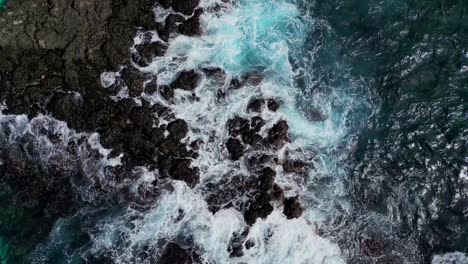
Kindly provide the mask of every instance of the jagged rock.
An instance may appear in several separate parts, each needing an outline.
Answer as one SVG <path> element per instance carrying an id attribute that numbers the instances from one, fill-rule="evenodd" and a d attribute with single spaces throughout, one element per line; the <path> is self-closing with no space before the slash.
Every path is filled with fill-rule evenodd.
<path id="1" fill-rule="evenodd" d="M 262 190 L 267 191 L 273 188 L 275 176 L 276 176 L 276 172 L 271 168 L 270 167 L 266 167 L 260 172 L 259 183 L 259 188 Z"/>
<path id="2" fill-rule="evenodd" d="M 181 34 L 189 36 L 193 36 L 200 35 L 201 33 L 200 21 L 200 17 L 203 13 L 203 9 L 198 9 L 194 12 L 193 16 L 188 19 L 178 26 L 178 29 Z"/>
<path id="3" fill-rule="evenodd" d="M 248 239 L 245 243 L 245 248 L 248 250 L 253 247 L 255 246 L 255 241 L 251 239 Z"/>
<path id="4" fill-rule="evenodd" d="M 251 118 L 251 127 L 253 131 L 257 133 L 260 132 L 261 128 L 265 125 L 265 121 L 260 117 L 258 116 L 254 116 L 256 117 Z"/>
<path id="5" fill-rule="evenodd" d="M 161 85 L 160 87 L 159 85 L 159 90 L 160 94 L 165 100 L 169 101 L 173 99 L 174 97 L 174 90 L 169 86 L 165 85 Z"/>
<path id="6" fill-rule="evenodd" d="M 186 182 L 188 186 L 193 187 L 197 184 L 199 180 L 198 169 L 196 168 L 192 168 L 191 165 L 191 160 L 189 159 L 182 159 L 178 158 L 172 160 L 169 168 L 169 174 L 172 178 L 176 180 L 180 180 Z"/>
<path id="7" fill-rule="evenodd" d="M 293 197 L 287 198 L 284 201 L 284 208 L 283 212 L 285 216 L 286 214 L 287 219 L 291 219 L 300 217 L 301 216 L 303 212 L 303 208 L 302 205 L 299 200 L 298 196 Z"/>
<path id="8" fill-rule="evenodd" d="M 144 67 L 148 66 L 152 61 L 155 57 L 163 56 L 167 50 L 167 46 L 159 41 L 155 42 L 145 42 L 141 44 L 135 46 L 136 51 L 137 49 L 137 54 L 133 54 L 135 55 L 134 60 L 139 66 Z"/>
<path id="9" fill-rule="evenodd" d="M 139 128 L 147 135 L 151 134 L 151 132 L 153 129 L 153 125 L 154 123 L 153 118 L 153 114 L 149 108 L 143 107 L 134 107 L 130 113 L 129 118 L 131 120 L 132 124 L 137 126 Z"/>
<path id="10" fill-rule="evenodd" d="M 235 138 L 230 137 L 227 141 L 226 143 L 226 147 L 230 155 L 231 159 L 236 160 L 240 159 L 243 155 L 244 153 L 244 147 L 240 140 Z"/>
<path id="11" fill-rule="evenodd" d="M 303 161 L 299 160 L 288 160 L 282 165 L 285 173 L 304 173 L 306 164 Z"/>
<path id="12" fill-rule="evenodd" d="M 242 133 L 248 132 L 250 128 L 249 120 L 239 117 L 236 116 L 235 118 L 228 120 L 227 125 L 230 135 L 234 136 L 234 137 Z"/>
<path id="13" fill-rule="evenodd" d="M 243 250 L 243 244 L 249 232 L 249 228 L 245 228 L 242 232 L 238 232 L 234 233 L 229 243 L 228 249 L 227 249 L 230 254 L 231 259 L 232 258 L 236 258 L 241 257 L 244 255 Z"/>
<path id="14" fill-rule="evenodd" d="M 270 99 L 267 101 L 267 105 L 268 109 L 274 112 L 276 112 L 279 108 L 279 103 L 274 99 Z"/>
<path id="15" fill-rule="evenodd" d="M 167 244 L 164 248 L 162 253 L 158 260 L 157 264 L 194 264 L 201 263 L 201 258 L 193 249 L 189 248 L 183 248 L 177 244 L 172 242 Z"/>
<path id="16" fill-rule="evenodd" d="M 183 120 L 182 119 L 178 119 L 174 121 L 173 121 L 168 124 L 167 129 L 169 132 L 170 136 L 174 138 L 175 140 L 179 141 L 185 137 L 188 131 L 188 127 L 187 123 Z"/>
<path id="17" fill-rule="evenodd" d="M 185 21 L 185 19 L 183 16 L 175 14 L 170 14 L 166 19 L 164 28 L 158 30 L 159 36 L 163 41 L 167 42 L 172 34 L 177 32 L 178 28 L 178 24 L 179 24 Z"/>
<path id="18" fill-rule="evenodd" d="M 247 109 L 250 111 L 257 112 L 261 112 L 261 109 L 264 104 L 265 104 L 265 100 L 260 98 L 256 98 L 249 102 Z"/>
<path id="19" fill-rule="evenodd" d="M 251 73 L 245 77 L 244 78 L 244 82 L 250 85 L 257 86 L 261 83 L 263 79 L 263 75 L 261 73 L 253 72 L 255 73 Z"/>
<path id="20" fill-rule="evenodd" d="M 242 134 L 241 137 L 243 141 L 244 142 L 248 144 L 253 146 L 260 145 L 263 143 L 263 139 L 260 135 L 255 132 L 256 131 L 252 129 Z"/>
<path id="21" fill-rule="evenodd" d="M 192 70 L 190 71 L 185 71 L 180 73 L 170 86 L 174 89 L 180 89 L 189 91 L 193 91 L 196 87 L 197 86 L 200 79 L 199 75 L 196 71 Z"/>
<path id="22" fill-rule="evenodd" d="M 168 8 L 170 7 L 174 9 L 174 11 L 184 13 L 182 14 L 188 15 L 192 14 L 199 4 L 199 0 L 159 0 L 159 2 L 163 7 Z"/>
<path id="23" fill-rule="evenodd" d="M 277 147 L 282 147 L 285 143 L 289 141 L 289 137 L 288 133 L 289 127 L 286 120 L 282 120 L 278 122 L 269 130 L 267 138 L 268 143 L 269 143 Z"/>
<path id="24" fill-rule="evenodd" d="M 265 219 L 273 210 L 273 207 L 270 202 L 270 196 L 265 193 L 260 193 L 256 198 L 250 205 L 246 211 L 244 213 L 244 218 L 246 222 L 250 225 L 254 224 L 255 223 L 257 218 L 261 218 Z"/>
<path id="25" fill-rule="evenodd" d="M 246 163 L 247 167 L 252 171 L 256 171 L 262 169 L 265 165 L 269 163 L 273 160 L 273 156 L 263 153 L 253 153 L 253 155 L 249 156 Z"/>
<path id="26" fill-rule="evenodd" d="M 243 84 L 242 80 L 238 79 L 239 78 L 235 78 L 230 81 L 229 88 L 233 89 L 237 89 L 241 88 Z"/>
<path id="27" fill-rule="evenodd" d="M 153 79 L 151 80 L 145 84 L 144 88 L 144 92 L 149 95 L 152 95 L 158 91 L 158 88 L 157 79 Z"/>
<path id="28" fill-rule="evenodd" d="M 272 198 L 278 201 L 280 201 L 284 199 L 284 192 L 282 188 L 281 190 L 281 187 L 275 183 L 271 192 L 272 196 Z"/>

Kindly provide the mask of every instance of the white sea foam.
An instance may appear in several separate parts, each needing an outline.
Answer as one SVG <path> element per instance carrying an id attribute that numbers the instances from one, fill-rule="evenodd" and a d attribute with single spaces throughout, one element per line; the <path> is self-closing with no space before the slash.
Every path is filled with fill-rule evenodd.
<path id="1" fill-rule="evenodd" d="M 52 167 L 59 168 L 63 171 L 76 172 L 69 175 L 74 177 L 80 170 L 85 177 L 76 182 L 71 176 L 70 180 L 75 187 L 77 192 L 83 200 L 94 201 L 96 193 L 94 189 L 97 184 L 104 189 L 114 187 L 115 183 L 112 179 L 107 176 L 104 170 L 107 167 L 114 167 L 120 165 L 123 154 L 121 154 L 116 157 L 111 157 L 111 151 L 105 148 L 99 143 L 99 133 L 79 133 L 69 128 L 66 122 L 57 120 L 52 117 L 44 115 L 38 115 L 37 117 L 30 119 L 25 115 L 11 115 L 3 114 L 3 109 L 0 113 L 0 137 L 5 147 L 13 145 L 27 145 L 31 146 L 29 155 L 40 163 L 46 170 Z"/>
<path id="2" fill-rule="evenodd" d="M 461 264 L 468 263 L 468 257 L 465 253 L 457 252 L 451 252 L 453 253 L 448 253 L 434 256 L 431 263 L 434 264 Z"/>
<path id="3" fill-rule="evenodd" d="M 242 232 L 246 226 L 241 213 L 233 209 L 223 209 L 214 214 L 208 211 L 206 203 L 201 195 L 181 182 L 174 183 L 174 190 L 163 195 L 155 207 L 150 211 L 145 213 L 142 218 L 135 218 L 141 213 L 131 210 L 119 218 L 113 218 L 103 224 L 102 231 L 99 236 L 95 237 L 95 251 L 107 249 L 112 251 L 119 263 L 129 263 L 134 256 L 132 251 L 142 248 L 146 245 L 153 244 L 160 239 L 165 239 L 172 241 L 191 238 L 194 245 L 201 250 L 202 256 L 206 263 L 292 263 L 345 263 L 339 256 L 340 251 L 337 246 L 315 234 L 314 228 L 304 219 L 289 220 L 279 211 L 274 212 L 264 220 L 259 220 L 251 228 L 247 239 L 255 244 L 245 251 L 245 255 L 235 260 L 229 257 L 228 247 L 232 234 Z M 126 237 L 128 242 L 122 248 L 114 248 L 117 237 Z"/>
<path id="4" fill-rule="evenodd" d="M 123 264 L 131 260 L 133 250 L 149 244 L 155 246 L 160 239 L 173 240 L 190 239 L 208 263 L 343 263 L 339 247 L 328 240 L 317 235 L 315 225 L 327 217 L 323 214 L 327 206 L 333 206 L 333 201 L 322 201 L 313 193 L 309 193 L 315 178 L 337 176 L 341 171 L 335 160 L 327 153 L 320 153 L 315 159 L 315 170 L 311 171 L 308 179 L 300 179 L 282 172 L 281 166 L 275 167 L 277 174 L 276 182 L 285 189 L 287 196 L 299 195 L 306 198 L 306 211 L 303 217 L 293 220 L 287 220 L 280 205 L 275 205 L 274 211 L 265 219 L 259 219 L 251 228 L 247 238 L 256 242 L 254 246 L 244 250 L 244 256 L 234 259 L 229 257 L 228 246 L 233 234 L 242 231 L 246 226 L 241 213 L 233 209 L 223 209 L 212 215 L 203 197 L 203 184 L 210 181 L 214 182 L 231 177 L 232 173 L 249 175 L 242 160 L 234 162 L 230 160 L 224 144 L 229 135 L 225 125 L 227 121 L 237 115 L 248 117 L 253 116 L 245 110 L 249 102 L 256 97 L 273 98 L 283 103 L 280 111 L 275 113 L 263 108 L 261 116 L 267 123 L 262 131 L 263 135 L 280 119 L 286 119 L 290 125 L 293 141 L 277 153 L 281 155 L 287 148 L 298 157 L 310 159 L 322 150 L 338 144 L 347 133 L 340 115 L 322 122 L 310 123 L 298 110 L 296 98 L 301 93 L 295 86 L 294 79 L 296 74 L 290 62 L 290 49 L 301 49 L 307 29 L 311 24 L 300 19 L 298 10 L 294 4 L 286 1 L 275 2 L 256 0 L 224 4 L 225 9 L 213 14 L 207 10 L 201 17 L 204 35 L 197 37 L 179 36 L 171 40 L 165 56 L 155 58 L 152 64 L 140 70 L 158 75 L 158 84 L 170 84 L 181 71 L 195 70 L 202 74 L 202 79 L 195 91 L 198 100 L 191 99 L 191 94 L 184 91 L 175 91 L 174 104 L 169 105 L 177 117 L 187 121 L 190 129 L 187 140 L 200 140 L 204 142 L 198 151 L 200 156 L 193 163 L 200 171 L 201 183 L 192 190 L 180 182 L 174 182 L 175 190 L 162 196 L 152 210 L 141 215 L 133 210 L 126 211 L 119 220 L 111 219 L 103 226 L 94 248 L 95 252 L 104 249 L 111 250 Z M 229 90 L 226 85 L 231 78 L 240 76 L 257 71 L 264 79 L 258 84 L 247 85 L 240 90 Z M 123 232 L 129 244 L 123 248 L 115 249 L 116 231 Z M 339 179 L 331 185 L 330 196 L 344 194 L 344 187 Z M 220 68 L 225 72 L 216 76 L 202 73 L 202 68 Z M 157 95 L 153 96 L 145 95 L 145 99 L 151 102 L 164 101 Z M 132 228 L 124 228 L 125 224 L 136 215 L 141 216 L 132 222 Z M 323 107 L 329 116 L 334 115 L 329 104 Z M 322 208 L 308 206 L 311 199 Z M 201 4 L 206 8 L 213 3 L 208 1 Z M 157 15 L 161 20 L 167 13 L 159 14 L 156 8 Z M 177 217 L 181 211 L 185 212 L 182 220 Z M 224 94 L 223 98 L 218 97 L 221 90 Z"/>
<path id="5" fill-rule="evenodd" d="M 92 253 L 109 252 L 115 257 L 117 263 L 130 263 L 135 257 L 135 253 L 146 247 L 153 248 L 158 255 L 165 241 L 191 242 L 207 263 L 325 263 L 344 263 L 339 247 L 328 238 L 320 237 L 316 228 L 326 224 L 326 220 L 333 217 L 335 204 L 340 203 L 342 209 L 347 210 L 347 204 L 339 199 L 346 193 L 342 177 L 346 173 L 336 152 L 347 135 L 347 113 L 353 109 L 354 99 L 338 91 L 312 92 L 303 90 L 311 87 L 298 88 L 295 79 L 302 71 L 312 74 L 312 70 L 307 68 L 313 60 L 313 51 L 303 51 L 306 34 L 316 23 L 308 14 L 302 14 L 293 1 L 242 0 L 229 2 L 205 0 L 199 5 L 206 9 L 201 18 L 204 35 L 197 37 L 178 36 L 169 40 L 170 45 L 164 57 L 156 57 L 150 66 L 138 69 L 157 75 L 158 84 L 170 84 L 181 71 L 195 70 L 202 75 L 202 79 L 195 91 L 196 101 L 189 92 L 177 90 L 172 105 L 158 95 L 143 95 L 142 99 L 170 107 L 177 117 L 188 122 L 189 132 L 186 141 L 202 140 L 198 156 L 192 164 L 200 169 L 200 184 L 191 190 L 184 182 L 173 181 L 174 188 L 163 193 L 149 210 L 143 211 L 130 207 L 117 215 L 113 214 L 100 222 L 92 237 Z M 229 136 L 225 123 L 236 115 L 249 118 L 254 115 L 246 110 L 249 102 L 256 97 L 273 98 L 281 103 L 281 107 L 277 113 L 264 108 L 260 114 L 267 123 L 260 133 L 265 137 L 267 132 L 278 120 L 285 119 L 289 124 L 292 141 L 275 153 L 281 161 L 288 155 L 311 162 L 313 166 L 306 177 L 285 173 L 279 165 L 273 166 L 277 173 L 275 181 L 285 190 L 286 196 L 300 195 L 301 202 L 305 205 L 305 212 L 300 218 L 289 220 L 282 213 L 282 205 L 274 204 L 274 211 L 265 219 L 259 219 L 250 227 L 246 241 L 254 242 L 253 246 L 246 248 L 244 240 L 244 256 L 237 258 L 230 258 L 228 247 L 233 234 L 242 232 L 247 226 L 241 213 L 232 208 L 220 210 L 214 214 L 209 211 L 204 195 L 204 183 L 224 180 L 228 183 L 232 175 L 249 175 L 243 160 L 231 161 L 224 144 Z M 227 88 L 230 79 L 253 73 L 263 76 L 261 82 L 249 84 L 237 90 Z M 310 122 L 302 112 L 305 98 L 329 118 L 319 122 Z M 120 158 L 109 158 L 109 152 L 98 144 L 97 135 L 90 135 L 88 142 L 92 149 L 97 149 L 108 167 L 120 164 Z M 141 168 L 140 178 L 131 186 L 131 192 L 136 193 L 138 188 L 158 178 L 157 172 Z M 116 74 L 104 73 L 101 78 L 104 87 L 110 87 L 115 81 Z M 173 11 L 155 8 L 156 20 L 162 21 Z M 220 68 L 225 73 L 216 75 L 204 74 L 203 68 Z M 129 96 L 125 87 L 114 99 L 118 101 Z M 216 3 L 223 7 L 214 14 L 209 8 Z M 326 187 L 316 184 L 323 178 L 331 179 Z M 142 41 L 139 34 L 135 39 L 135 45 Z M 340 111 L 335 110 L 335 105 L 343 106 Z M 112 179 L 101 179 L 110 182 L 105 184 L 112 184 Z M 245 152 L 250 153 L 254 149 L 248 148 Z M 18 132 L 25 130 L 19 126 Z"/>

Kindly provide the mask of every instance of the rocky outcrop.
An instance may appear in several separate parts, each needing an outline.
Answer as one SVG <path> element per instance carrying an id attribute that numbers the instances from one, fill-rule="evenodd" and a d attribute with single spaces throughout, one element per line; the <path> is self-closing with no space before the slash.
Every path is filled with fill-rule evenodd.
<path id="1" fill-rule="evenodd" d="M 6 13 L 0 13 L 0 60 L 5 63 L 0 64 L 0 97 L 8 108 L 5 112 L 33 117 L 39 114 L 50 115 L 67 123 L 70 128 L 80 132 L 97 132 L 104 147 L 112 150 L 111 157 L 123 154 L 122 164 L 106 170 L 121 188 L 110 196 L 120 203 L 130 203 L 144 211 L 158 198 L 160 186 L 165 184 L 168 178 L 186 182 L 188 186 L 195 187 L 199 181 L 199 170 L 191 162 L 199 156 L 197 152 L 203 142 L 199 140 L 190 143 L 187 136 L 191 128 L 187 122 L 177 118 L 170 110 L 177 92 L 193 94 L 204 76 L 216 78 L 224 74 L 220 69 L 200 70 L 196 69 L 179 72 L 169 85 L 157 85 L 158 76 L 141 72 L 138 67 L 148 67 L 156 57 L 164 56 L 168 48 L 168 40 L 177 35 L 196 36 L 202 34 L 199 20 L 203 12 L 198 6 L 199 1 L 159 0 L 160 5 L 178 12 L 167 16 L 164 23 L 154 23 L 152 8 L 154 1 L 146 0 L 124 1 L 120 0 L 78 1 L 51 0 L 43 3 L 20 0 L 8 2 Z M 273 210 L 275 203 L 284 205 L 284 214 L 289 218 L 299 217 L 303 209 L 297 198 L 284 198 L 283 190 L 275 183 L 276 171 L 272 169 L 282 165 L 285 173 L 304 173 L 305 164 L 299 160 L 280 162 L 277 153 L 289 140 L 289 128 L 286 121 L 280 120 L 271 127 L 265 127 L 267 123 L 259 114 L 264 111 L 276 112 L 280 105 L 275 99 L 253 98 L 247 109 L 252 115 L 247 117 L 235 116 L 225 125 L 229 132 L 223 146 L 232 162 L 246 164 L 248 175 L 242 175 L 239 170 L 215 183 L 206 183 L 202 188 L 210 211 L 214 213 L 223 208 L 234 207 L 242 213 L 248 225 L 252 225 L 260 218 L 265 219 Z M 33 171 L 26 163 L 15 164 L 15 158 L 1 157 L 9 167 L 1 177 L 14 187 L 19 198 L 42 200 L 40 193 L 49 201 L 50 208 L 42 209 L 52 224 L 57 217 L 68 215 L 87 202 L 74 196 L 67 172 L 58 170 L 52 175 L 54 182 L 52 187 L 43 179 L 44 173 L 39 170 Z M 155 252 L 145 253 L 144 259 L 158 259 L 156 263 L 199 263 L 200 259 L 193 249 L 169 242 L 158 257 Z M 133 196 L 126 183 L 135 181 L 135 167 L 158 171 L 158 177 L 149 184 L 137 187 Z M 226 89 L 260 86 L 262 74 L 254 72 L 237 79 L 231 80 Z M 228 250 L 233 258 L 242 256 L 247 231 L 234 237 Z M 159 94 L 162 100 L 158 103 L 145 101 L 144 96 Z M 137 30 L 142 41 L 130 49 Z M 112 257 L 102 256 L 102 262 L 112 262 Z M 110 193 L 102 186 L 95 186 L 100 191 Z M 158 32 L 159 39 L 155 40 L 152 29 Z M 219 92 L 221 99 L 224 91 Z"/>
<path id="2" fill-rule="evenodd" d="M 188 248 L 189 249 L 183 248 L 179 245 L 175 243 L 168 243 L 163 250 L 161 257 L 157 264 L 193 264 L 202 263 L 200 256 L 192 249 Z"/>
<path id="3" fill-rule="evenodd" d="M 69 127 L 79 132 L 99 132 L 102 146 L 112 150 L 111 157 L 123 153 L 122 165 L 108 169 L 109 177 L 121 183 L 135 178 L 134 167 L 145 166 L 151 169 L 160 169 L 162 178 L 170 178 L 185 181 L 192 187 L 198 182 L 198 170 L 190 165 L 196 153 L 181 142 L 188 132 L 185 121 L 175 119 L 168 108 L 160 105 L 140 104 L 136 100 L 115 97 L 120 90 L 126 89 L 129 97 L 137 97 L 146 92 L 159 92 L 167 101 L 172 98 L 174 88 L 152 85 L 146 81 L 152 77 L 138 71 L 131 63 L 146 67 L 154 56 L 163 56 L 168 44 L 161 42 L 152 42 L 148 30 L 167 31 L 167 37 L 178 30 L 175 24 L 166 23 L 165 27 L 155 22 L 152 7 L 157 2 L 150 0 L 123 1 L 119 0 L 103 0 L 69 1 L 65 0 L 35 1 L 20 0 L 8 2 L 4 10 L 0 13 L 0 99 L 8 107 L 3 113 L 16 114 L 26 114 L 31 118 L 41 113 L 66 122 Z M 61 167 L 43 169 L 38 161 L 33 159 L 20 149 L 6 148 L 2 145 L 0 151 L 0 184 L 12 189 L 15 197 L 10 197 L 20 206 L 25 205 L 33 209 L 35 219 L 42 224 L 44 235 L 57 218 L 69 215 L 88 201 L 81 201 L 73 191 L 72 178 L 80 179 L 78 166 L 73 165 L 76 159 L 72 159 Z M 194 16 L 187 21 L 182 17 L 180 30 L 185 34 L 199 34 L 199 12 L 195 12 Z M 145 197 L 153 201 L 158 194 L 155 181 L 151 188 L 137 190 L 141 196 L 131 200 L 140 205 L 146 205 Z M 175 1 L 169 5 L 185 14 L 192 14 L 199 2 Z M 175 81 L 175 88 L 194 90 L 196 75 L 189 73 L 186 77 Z M 137 31 L 143 32 L 143 43 L 135 47 L 136 53 L 131 55 L 129 48 Z M 101 72 L 118 71 L 120 76 L 114 76 L 115 80 L 101 85 Z M 109 199 L 117 198 L 111 202 L 127 199 L 126 193 L 113 193 Z M 166 124 L 159 124 L 162 119 L 166 120 Z M 33 237 L 41 238 L 40 234 Z"/>

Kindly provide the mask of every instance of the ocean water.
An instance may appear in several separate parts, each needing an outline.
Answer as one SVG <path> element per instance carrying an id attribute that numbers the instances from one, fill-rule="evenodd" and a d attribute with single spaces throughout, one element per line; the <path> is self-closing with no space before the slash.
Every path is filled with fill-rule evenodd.
<path id="1" fill-rule="evenodd" d="M 170 39 L 167 53 L 140 70 L 157 76 L 159 85 L 170 84 L 181 71 L 195 70 L 203 76 L 195 91 L 196 101 L 185 91 L 176 91 L 173 105 L 158 96 L 145 95 L 136 99 L 169 106 L 175 115 L 188 123 L 190 133 L 183 140 L 188 143 L 201 139 L 199 157 L 192 162 L 200 171 L 200 183 L 193 188 L 175 180 L 146 211 L 130 205 L 108 205 L 94 185 L 112 191 L 123 187 L 106 174 L 105 168 L 119 165 L 120 158 L 109 158 L 110 151 L 100 146 L 98 134 L 81 134 L 68 129 L 65 123 L 43 116 L 30 120 L 24 116 L 0 115 L 1 138 L 10 144 L 20 144 L 24 138 L 34 138 L 40 161 L 46 165 L 57 161 L 59 156 L 70 157 L 65 147 L 72 141 L 79 146 L 78 159 L 89 161 L 78 165 L 85 173 L 73 184 L 73 191 L 87 203 L 75 215 L 58 219 L 44 241 L 13 256 L 9 245 L 12 235 L 0 236 L 0 260 L 7 264 L 22 258 L 28 263 L 93 263 L 98 256 L 108 256 L 116 263 L 151 263 L 146 254 L 158 256 L 167 240 L 194 247 L 206 263 L 380 263 L 464 263 L 468 249 L 467 202 L 467 112 L 466 101 L 468 77 L 467 6 L 463 1 L 368 1 L 242 0 L 229 2 L 204 0 L 199 4 L 205 11 L 201 18 L 203 34 L 196 37 L 176 36 Z M 223 143 L 229 138 L 226 122 L 235 116 L 253 117 L 246 109 L 249 102 L 256 97 L 273 98 L 282 104 L 278 112 L 263 109 L 260 115 L 266 122 L 262 135 L 280 119 L 288 120 L 292 141 L 274 154 L 284 158 L 286 152 L 293 157 L 311 161 L 305 177 L 287 175 L 278 164 L 275 182 L 283 188 L 287 197 L 298 195 L 305 209 L 303 215 L 296 219 L 287 219 L 280 204 L 273 204 L 274 210 L 266 219 L 258 219 L 248 230 L 246 241 L 254 241 L 253 246 L 243 245 L 244 255 L 233 259 L 227 250 L 234 234 L 243 232 L 247 225 L 237 208 L 222 209 L 213 214 L 208 210 L 207 197 L 213 191 L 206 188 L 211 184 L 228 184 L 235 175 L 249 175 L 244 160 L 231 161 Z M 159 174 L 146 168 L 136 168 L 138 179 L 128 185 L 134 191 L 158 178 Z M 260 79 L 238 90 L 229 89 L 226 83 L 244 75 Z M 110 87 L 117 73 L 103 73 L 103 87 Z M 162 21 L 169 13 L 156 7 L 154 19 Z M 53 141 L 42 131 L 52 131 L 61 139 Z M 215 75 L 206 73 L 205 69 L 222 69 L 223 74 Z M 255 155 L 255 149 L 246 149 L 246 155 Z M 136 33 L 135 44 L 141 41 Z M 121 97 L 129 96 L 122 90 Z"/>

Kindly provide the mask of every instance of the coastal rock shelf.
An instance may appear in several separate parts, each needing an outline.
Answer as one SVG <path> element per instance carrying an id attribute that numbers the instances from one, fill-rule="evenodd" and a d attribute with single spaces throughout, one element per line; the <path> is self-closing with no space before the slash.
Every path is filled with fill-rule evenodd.
<path id="1" fill-rule="evenodd" d="M 222 0 L 96 0 L 0 1 L 0 264 L 27 263 L 124 263 L 186 264 L 407 263 L 466 263 L 468 250 L 467 111 L 465 104 L 468 77 L 467 4 L 462 1 L 412 1 L 396 4 L 392 1 Z"/>

